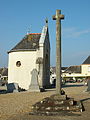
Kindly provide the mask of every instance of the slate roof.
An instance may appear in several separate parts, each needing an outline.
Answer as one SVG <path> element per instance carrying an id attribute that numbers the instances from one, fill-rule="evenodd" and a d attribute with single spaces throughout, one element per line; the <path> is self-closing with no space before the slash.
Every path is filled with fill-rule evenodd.
<path id="1" fill-rule="evenodd" d="M 67 68 L 65 72 L 70 73 L 81 73 L 81 66 L 71 66 Z"/>
<path id="2" fill-rule="evenodd" d="M 88 56 L 88 58 L 81 64 L 90 64 L 90 56 Z"/>
<path id="3" fill-rule="evenodd" d="M 31 33 L 27 35 L 15 46 L 15 47 L 11 49 L 8 53 L 16 51 L 24 51 L 35 50 L 39 48 L 39 42 L 41 34 L 42 33 Z"/>

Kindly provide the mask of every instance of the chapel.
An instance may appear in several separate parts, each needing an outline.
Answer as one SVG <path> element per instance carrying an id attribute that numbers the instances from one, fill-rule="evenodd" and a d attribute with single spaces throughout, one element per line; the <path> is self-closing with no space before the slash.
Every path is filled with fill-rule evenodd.
<path id="1" fill-rule="evenodd" d="M 18 83 L 19 87 L 26 90 L 29 90 L 30 88 L 31 83 L 34 83 L 34 79 L 36 79 L 38 84 L 39 88 L 44 88 L 50 85 L 50 46 L 49 35 L 48 26 L 48 22 L 46 22 L 45 26 L 43 28 L 41 33 L 30 33 L 26 34 L 24 38 L 14 47 L 8 52 L 9 56 L 8 65 L 8 83 Z M 32 73 L 34 73 L 33 75 L 32 77 Z"/>

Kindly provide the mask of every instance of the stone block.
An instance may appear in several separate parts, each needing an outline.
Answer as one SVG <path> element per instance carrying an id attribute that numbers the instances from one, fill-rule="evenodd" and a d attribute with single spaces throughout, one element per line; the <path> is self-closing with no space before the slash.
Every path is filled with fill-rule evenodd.
<path id="1" fill-rule="evenodd" d="M 6 85 L 7 87 L 7 92 L 10 93 L 15 92 L 19 92 L 19 88 L 18 83 L 10 83 Z"/>
<path id="2" fill-rule="evenodd" d="M 55 94 L 56 95 L 52 95 L 51 98 L 57 100 L 66 100 L 67 99 L 67 95 L 63 95 Z"/>
<path id="3" fill-rule="evenodd" d="M 57 105 L 61 105 L 65 102 L 63 100 L 61 101 L 54 101 L 54 104 Z"/>
<path id="4" fill-rule="evenodd" d="M 70 99 L 69 104 L 69 105 L 73 106 L 75 101 L 73 100 L 75 99 Z"/>

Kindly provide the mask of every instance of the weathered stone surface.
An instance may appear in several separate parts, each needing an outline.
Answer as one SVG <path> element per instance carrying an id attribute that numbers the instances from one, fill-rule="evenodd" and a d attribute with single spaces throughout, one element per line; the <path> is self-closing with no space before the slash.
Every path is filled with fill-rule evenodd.
<path id="1" fill-rule="evenodd" d="M 74 99 L 71 99 L 69 102 L 69 104 L 73 106 L 74 104 Z"/>
<path id="2" fill-rule="evenodd" d="M 7 85 L 7 92 L 11 92 L 9 93 L 14 92 L 19 92 L 19 87 L 17 83 L 10 83 L 8 84 Z"/>
<path id="3" fill-rule="evenodd" d="M 90 91 L 90 80 L 88 80 L 88 86 L 87 91 Z"/>
<path id="4" fill-rule="evenodd" d="M 54 95 L 50 97 L 48 97 L 44 99 L 39 102 L 37 102 L 34 106 L 33 104 L 32 111 L 30 114 L 35 115 L 61 115 L 62 112 L 66 113 L 70 112 L 68 113 L 72 112 L 70 113 L 75 112 L 79 112 L 83 111 L 83 109 L 82 105 L 80 101 L 79 102 L 75 101 L 73 100 L 75 99 L 69 98 L 62 100 L 60 96 L 59 98 L 60 95 Z"/>
<path id="5" fill-rule="evenodd" d="M 51 97 L 56 100 L 66 100 L 67 99 L 67 95 L 63 95 L 55 94 L 56 95 L 52 95 Z"/>
<path id="6" fill-rule="evenodd" d="M 61 19 L 64 19 L 64 15 L 61 14 L 61 10 L 56 10 L 56 15 L 53 16 L 53 20 L 56 20 L 56 94 L 61 94 Z"/>
<path id="7" fill-rule="evenodd" d="M 55 105 L 60 105 L 64 103 L 64 101 L 55 101 Z"/>
<path id="8" fill-rule="evenodd" d="M 29 91 L 34 92 L 40 92 L 40 90 L 38 82 L 38 73 L 36 69 L 33 69 L 31 73 L 32 74 L 30 87 L 29 86 Z"/>

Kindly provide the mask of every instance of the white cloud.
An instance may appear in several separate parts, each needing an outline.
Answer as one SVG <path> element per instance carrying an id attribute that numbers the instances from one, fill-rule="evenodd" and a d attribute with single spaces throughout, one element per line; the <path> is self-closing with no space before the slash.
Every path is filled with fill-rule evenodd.
<path id="1" fill-rule="evenodd" d="M 63 37 L 68 38 L 76 38 L 84 35 L 90 33 L 90 29 L 84 30 L 79 30 L 76 28 L 72 27 L 70 28 L 64 28 L 62 31 L 62 33 Z"/>

